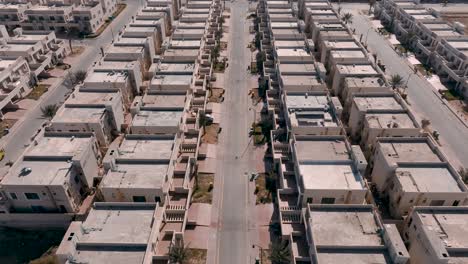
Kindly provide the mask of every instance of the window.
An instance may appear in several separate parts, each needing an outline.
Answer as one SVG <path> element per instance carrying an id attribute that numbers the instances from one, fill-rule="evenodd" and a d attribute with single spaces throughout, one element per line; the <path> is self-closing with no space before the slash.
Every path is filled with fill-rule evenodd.
<path id="1" fill-rule="evenodd" d="M 335 202 L 335 198 L 328 198 L 326 197 L 321 199 L 321 204 L 334 204 Z"/>
<path id="2" fill-rule="evenodd" d="M 133 196 L 133 202 L 146 202 L 146 198 L 143 196 Z"/>
<path id="3" fill-rule="evenodd" d="M 430 206 L 443 206 L 445 202 L 444 200 L 433 200 L 430 202 Z"/>
<path id="4" fill-rule="evenodd" d="M 309 204 L 313 203 L 313 198 L 309 197 L 308 199 L 307 197 L 307 203 Z"/>
<path id="5" fill-rule="evenodd" d="M 39 195 L 36 193 L 25 193 L 25 195 L 26 199 L 31 200 L 39 200 Z"/>
<path id="6" fill-rule="evenodd" d="M 161 200 L 159 196 L 155 196 L 154 199 L 156 203 L 161 203 Z"/>
<path id="7" fill-rule="evenodd" d="M 67 213 L 67 211 L 64 205 L 60 205 L 59 208 L 60 206 L 60 212 L 63 213 Z"/>
<path id="8" fill-rule="evenodd" d="M 408 224 L 407 223 L 408 227 L 412 224 L 413 219 L 411 218 L 410 217 Z"/>
<path id="9" fill-rule="evenodd" d="M 18 199 L 16 193 L 10 193 L 10 195 L 11 199 L 16 200 Z"/>
<path id="10" fill-rule="evenodd" d="M 452 205 L 453 206 L 458 206 L 460 201 L 459 200 L 455 200 Z"/>

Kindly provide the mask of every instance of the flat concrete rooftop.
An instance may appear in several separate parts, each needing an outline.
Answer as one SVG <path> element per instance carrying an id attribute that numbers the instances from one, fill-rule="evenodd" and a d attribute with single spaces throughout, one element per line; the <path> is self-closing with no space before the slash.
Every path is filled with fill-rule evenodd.
<path id="1" fill-rule="evenodd" d="M 417 207 L 413 213 L 422 220 L 422 228 L 428 233 L 432 234 L 434 238 L 433 243 L 434 248 L 444 247 L 448 249 L 453 248 L 468 249 L 468 210 L 464 207 Z M 466 263 L 467 257 L 458 257 L 450 256 L 450 263 Z"/>
<path id="2" fill-rule="evenodd" d="M 356 42 L 352 41 L 333 41 L 325 40 L 323 42 L 326 47 L 330 49 L 360 49 L 360 48 Z"/>
<path id="3" fill-rule="evenodd" d="M 73 260 L 81 263 L 142 263 L 145 255 L 146 246 L 149 242 L 155 210 L 155 205 L 134 205 L 130 206 L 121 206 L 97 208 L 92 209 L 85 221 L 76 228 L 75 233 L 78 243 L 87 243 L 93 245 L 91 248 L 77 248 L 77 250 L 73 255 Z M 114 244 L 110 249 L 102 247 L 109 244 Z"/>
<path id="4" fill-rule="evenodd" d="M 148 93 L 143 96 L 142 103 L 142 107 L 159 108 L 184 108 L 186 100 L 186 95 L 185 93 L 181 94 L 148 94 Z"/>
<path id="5" fill-rule="evenodd" d="M 151 86 L 155 86 L 159 87 L 166 86 L 171 86 L 175 87 L 184 86 L 189 86 L 192 82 L 192 75 L 155 75 L 151 81 Z"/>
<path id="6" fill-rule="evenodd" d="M 86 105 L 99 107 L 99 106 L 103 107 L 113 101 L 114 101 L 117 96 L 121 101 L 121 94 L 118 92 L 111 92 L 107 91 L 103 92 L 91 92 L 75 90 L 70 97 L 66 100 L 65 105 L 69 106 L 73 105 L 77 106 L 78 105 Z"/>
<path id="7" fill-rule="evenodd" d="M 347 148 L 344 137 L 304 137 L 296 136 L 295 144 L 296 148 L 296 155 L 299 162 L 304 164 L 311 163 L 316 163 L 326 161 L 345 161 L 350 160 L 350 154 Z"/>
<path id="8" fill-rule="evenodd" d="M 387 128 L 397 128 L 402 129 L 413 128 L 417 128 L 415 123 L 407 113 L 379 113 L 377 114 L 366 114 L 365 118 L 370 128 L 378 128 L 378 129 L 382 128 L 386 129 Z"/>
<path id="9" fill-rule="evenodd" d="M 415 141 L 411 142 L 405 141 L 401 141 L 385 142 L 384 140 L 377 143 L 381 148 L 383 153 L 383 156 L 386 157 L 394 162 L 436 162 L 442 162 L 438 155 L 433 151 L 427 141 Z"/>
<path id="10" fill-rule="evenodd" d="M 85 80 L 84 81 L 85 85 L 87 83 L 98 83 L 102 82 L 117 83 L 123 83 L 127 82 L 128 76 L 126 73 L 118 72 L 94 72 L 94 71 L 88 73 Z"/>
<path id="11" fill-rule="evenodd" d="M 35 145 L 30 149 L 26 151 L 24 155 L 27 157 L 48 158 L 54 159 L 55 158 L 62 158 L 65 160 L 71 159 L 75 155 L 80 153 L 86 147 L 94 141 L 91 136 L 47 136 L 36 139 L 37 145 Z"/>
<path id="12" fill-rule="evenodd" d="M 282 75 L 313 75 L 313 76 L 317 75 L 317 72 L 314 64 L 312 63 L 279 63 L 278 66 L 280 71 Z"/>
<path id="13" fill-rule="evenodd" d="M 170 46 L 170 47 L 175 49 L 179 48 L 186 49 L 196 48 L 200 48 L 201 44 L 201 40 L 175 40 L 175 39 L 171 41 Z"/>
<path id="14" fill-rule="evenodd" d="M 157 68 L 156 72 L 159 74 L 166 74 L 164 75 L 171 74 L 180 74 L 193 75 L 195 67 L 195 63 L 160 63 Z"/>
<path id="15" fill-rule="evenodd" d="M 133 117 L 132 126 L 138 126 L 142 127 L 147 126 L 155 127 L 153 126 L 159 127 L 170 126 L 175 127 L 179 126 L 183 112 L 183 110 L 177 111 L 167 111 L 153 110 L 155 111 L 149 110 L 142 110 Z"/>
<path id="16" fill-rule="evenodd" d="M 175 136 L 162 137 L 158 136 L 134 135 L 127 135 L 119 147 L 115 157 L 119 161 L 133 160 L 142 161 L 148 161 L 153 160 L 164 161 L 162 160 L 169 161 L 172 155 L 175 141 L 174 140 Z"/>
<path id="17" fill-rule="evenodd" d="M 366 58 L 366 55 L 360 50 L 333 50 L 330 52 L 330 56 L 333 58 L 337 59 L 356 58 Z"/>
<path id="18" fill-rule="evenodd" d="M 169 163 L 165 164 L 117 164 L 116 170 L 110 170 L 107 175 L 103 179 L 100 188 L 139 189 L 162 189 L 165 183 L 169 166 Z"/>
<path id="19" fill-rule="evenodd" d="M 77 108 L 73 107 L 62 107 L 56 114 L 54 118 L 52 119 L 51 123 L 100 123 L 102 118 L 106 113 L 106 109 L 102 107 Z"/>
<path id="20" fill-rule="evenodd" d="M 374 213 L 370 210 L 363 210 L 341 209 L 337 208 L 336 210 L 317 210 L 311 209 L 310 218 L 306 220 L 309 221 L 312 229 L 311 231 L 314 242 L 317 247 L 322 245 L 327 246 L 346 246 L 350 247 L 369 246 L 378 246 L 383 245 L 380 233 L 380 227 L 375 218 Z"/>
<path id="21" fill-rule="evenodd" d="M 305 44 L 305 41 L 303 40 L 275 40 L 274 42 L 274 46 L 277 48 L 281 49 L 282 48 L 304 48 Z"/>
<path id="22" fill-rule="evenodd" d="M 370 97 L 364 96 L 360 97 L 358 96 L 353 98 L 354 102 L 361 111 L 370 111 L 397 110 L 404 110 L 401 104 L 392 96 L 388 96 Z"/>
<path id="23" fill-rule="evenodd" d="M 291 85 L 300 86 L 304 86 L 304 88 L 312 87 L 310 88 L 312 88 L 316 86 L 321 86 L 324 84 L 315 76 L 310 76 L 304 75 L 300 76 L 290 75 L 282 75 L 281 78 L 285 86 Z"/>
<path id="24" fill-rule="evenodd" d="M 360 65 L 354 65 L 338 64 L 337 67 L 337 71 L 341 73 L 339 74 L 352 75 L 357 75 L 355 76 L 364 75 L 376 75 L 378 74 L 376 70 L 374 69 L 372 65 L 368 64 Z"/>
<path id="25" fill-rule="evenodd" d="M 375 77 L 368 77 L 360 78 L 349 77 L 345 78 L 345 86 L 350 87 L 364 88 L 367 87 L 383 87 L 384 82 L 381 78 Z"/>
<path id="26" fill-rule="evenodd" d="M 292 93 L 288 93 L 286 97 L 286 104 L 289 110 L 290 109 L 297 109 L 295 108 L 304 109 L 324 109 L 328 107 L 328 99 L 326 95 L 309 95 Z"/>
<path id="27" fill-rule="evenodd" d="M 40 161 L 21 160 L 12 167 L 9 172 L 2 180 L 2 185 L 23 185 L 30 186 L 53 185 L 61 186 L 68 179 L 78 174 L 72 170 L 72 163 L 64 160 L 52 160 Z M 25 168 L 30 168 L 32 172 L 26 173 L 21 172 Z"/>
<path id="28" fill-rule="evenodd" d="M 364 190 L 365 188 L 362 182 L 362 179 L 360 175 L 351 164 L 346 165 L 344 164 L 334 164 L 330 165 L 322 164 L 300 164 L 299 168 L 305 190 L 315 189 L 315 190 L 319 189 L 330 190 L 337 189 L 341 190 L 345 189 L 352 190 Z"/>
<path id="29" fill-rule="evenodd" d="M 462 192 L 465 190 L 462 190 L 452 174 L 446 167 L 400 167 L 396 169 L 396 176 L 402 187 L 405 192 L 432 192 L 445 193 Z"/>

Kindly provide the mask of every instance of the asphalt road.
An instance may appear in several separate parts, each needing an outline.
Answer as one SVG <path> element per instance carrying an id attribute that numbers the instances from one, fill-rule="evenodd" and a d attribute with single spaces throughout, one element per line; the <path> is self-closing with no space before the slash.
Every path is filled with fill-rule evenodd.
<path id="1" fill-rule="evenodd" d="M 229 51 L 229 66 L 225 75 L 225 100 L 222 106 L 222 117 L 221 124 L 223 128 L 218 145 L 218 159 L 216 175 L 222 178 L 223 184 L 219 211 L 216 263 L 231 264 L 252 263 L 249 254 L 250 243 L 249 230 L 249 221 L 248 176 L 244 173 L 255 171 L 253 148 L 248 136 L 249 128 L 253 120 L 253 112 L 248 110 L 252 102 L 248 94 L 249 87 L 248 82 L 249 74 L 246 69 L 250 62 L 250 51 L 246 48 L 249 41 L 248 28 L 246 17 L 248 13 L 248 2 L 244 0 L 231 2 L 231 16 Z"/>
<path id="2" fill-rule="evenodd" d="M 438 131 L 441 135 L 441 142 L 447 153 L 453 152 L 460 162 L 466 167 L 468 166 L 468 129 L 463 124 L 441 101 L 434 93 L 432 87 L 428 85 L 426 81 L 418 76 L 412 75 L 408 83 L 408 97 L 411 103 L 411 107 L 421 116 L 430 120 L 433 129 Z M 404 58 L 400 57 L 388 43 L 384 38 L 372 29 L 369 21 L 367 17 L 356 13 L 360 10 L 352 5 L 343 5 L 343 12 L 352 12 L 354 15 L 351 27 L 356 29 L 356 35 L 364 34 L 363 41 L 366 41 L 366 33 L 368 32 L 367 38 L 368 48 L 373 52 L 377 53 L 379 59 L 387 66 L 386 75 L 399 74 L 406 80 L 414 70 L 409 67 Z"/>
<path id="3" fill-rule="evenodd" d="M 18 159 L 30 142 L 32 138 L 40 128 L 46 120 L 42 116 L 41 107 L 52 104 L 62 105 L 66 97 L 71 91 L 63 85 L 60 85 L 44 95 L 39 107 L 35 107 L 28 112 L 23 120 L 11 133 L 0 141 L 0 145 L 4 148 L 6 155 L 4 159 L 0 162 L 0 166 L 4 166 L 6 162 Z M 126 8 L 106 29 L 100 36 L 94 39 L 87 39 L 82 42 L 90 47 L 84 53 L 80 55 L 79 59 L 76 64 L 72 65 L 70 71 L 83 70 L 87 70 L 96 61 L 101 58 L 101 54 L 100 47 L 104 48 L 110 44 L 112 40 L 112 31 L 116 34 L 126 24 L 130 21 L 131 17 L 135 15 L 138 10 L 141 6 L 143 1 L 132 0 L 128 0 Z"/>

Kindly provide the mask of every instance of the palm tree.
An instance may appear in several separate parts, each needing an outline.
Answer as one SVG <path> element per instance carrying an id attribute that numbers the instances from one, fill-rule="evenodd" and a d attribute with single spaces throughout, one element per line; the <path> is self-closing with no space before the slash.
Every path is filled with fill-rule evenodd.
<path id="1" fill-rule="evenodd" d="M 73 73 L 76 81 L 77 83 L 81 83 L 86 79 L 87 73 L 87 72 L 83 70 L 79 70 Z"/>
<path id="2" fill-rule="evenodd" d="M 291 263 L 291 253 L 289 249 L 289 241 L 280 239 L 270 243 L 270 254 L 269 259 L 271 260 L 272 264 L 287 264 Z"/>
<path id="3" fill-rule="evenodd" d="M 390 81 L 389 81 L 391 86 L 392 86 L 393 89 L 397 89 L 396 88 L 401 86 L 403 83 L 403 78 L 398 74 L 393 74 L 395 75 L 391 75 Z"/>
<path id="4" fill-rule="evenodd" d="M 171 243 L 169 250 L 168 256 L 169 258 L 169 263 L 174 264 L 184 264 L 188 263 L 188 260 L 190 256 L 189 253 L 189 249 L 188 245 L 185 245 L 183 239 L 179 238 L 175 238 L 175 243 Z"/>
<path id="5" fill-rule="evenodd" d="M 42 117 L 51 120 L 55 115 L 59 107 L 58 106 L 54 104 L 49 104 L 51 105 L 46 105 L 45 107 L 41 107 Z"/>
<path id="6" fill-rule="evenodd" d="M 342 20 L 345 24 L 352 23 L 353 18 L 353 14 L 349 13 L 345 13 L 342 17 L 341 20 L 342 18 Z"/>
<path id="7" fill-rule="evenodd" d="M 199 120 L 199 124 L 202 128 L 203 126 L 203 136 L 206 132 L 206 127 L 212 124 L 212 120 L 209 118 L 208 117 L 206 113 L 204 113 L 200 112 Z"/>

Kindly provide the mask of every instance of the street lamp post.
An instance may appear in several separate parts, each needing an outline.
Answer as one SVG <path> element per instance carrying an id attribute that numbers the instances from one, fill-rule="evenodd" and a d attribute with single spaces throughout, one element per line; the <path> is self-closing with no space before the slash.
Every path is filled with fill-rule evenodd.
<path id="1" fill-rule="evenodd" d="M 256 244 L 254 244 L 253 243 L 252 248 L 255 248 L 256 245 L 260 250 L 260 263 L 263 263 L 263 258 L 262 253 L 263 249 L 260 245 Z"/>
<path id="2" fill-rule="evenodd" d="M 111 30 L 112 38 L 112 43 L 115 39 L 114 38 L 114 34 L 113 29 L 111 24 L 109 24 L 110 30 Z"/>
<path id="3" fill-rule="evenodd" d="M 412 72 L 408 77 L 406 82 L 405 85 L 406 87 L 409 81 L 412 76 L 413 75 L 416 73 Z"/>

